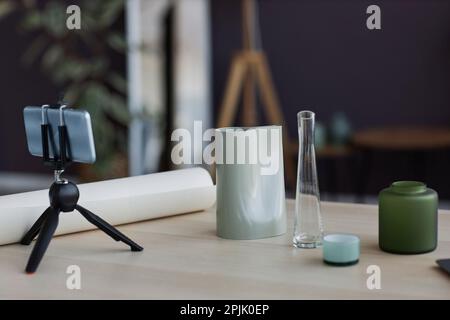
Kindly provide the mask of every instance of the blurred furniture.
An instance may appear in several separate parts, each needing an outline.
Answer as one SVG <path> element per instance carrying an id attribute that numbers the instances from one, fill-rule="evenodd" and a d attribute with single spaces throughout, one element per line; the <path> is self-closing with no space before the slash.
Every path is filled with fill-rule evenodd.
<path id="1" fill-rule="evenodd" d="M 450 149 L 450 128 L 424 127 L 385 127 L 365 130 L 354 133 L 352 140 L 352 144 L 360 153 L 360 157 L 356 188 L 356 193 L 361 199 L 365 193 L 369 181 L 373 163 L 373 157 L 376 152 L 397 152 L 408 157 L 411 165 L 411 170 L 417 177 L 417 178 L 426 182 L 426 177 L 427 159 L 426 155 L 429 151 Z"/>
<path id="2" fill-rule="evenodd" d="M 294 200 L 287 200 L 289 230 L 282 236 L 250 241 L 230 241 L 216 237 L 215 207 L 206 211 L 121 226 L 121 231 L 140 241 L 146 250 L 137 255 L 120 249 L 112 250 L 109 240 L 101 231 L 91 231 L 56 237 L 49 248 L 46 263 L 42 265 L 37 276 L 31 277 L 16 271 L 23 267 L 23 257 L 29 249 L 18 244 L 0 247 L 0 288 L 9 288 L 0 292 L 0 299 L 99 299 L 319 299 L 450 299 L 449 276 L 438 268 L 435 260 L 450 257 L 450 215 L 450 211 L 441 211 L 439 217 L 439 243 L 436 251 L 426 254 L 409 256 L 384 253 L 378 249 L 377 207 L 373 205 L 362 205 L 324 202 L 321 207 L 328 233 L 345 232 L 356 234 L 361 238 L 361 251 L 360 262 L 354 266 L 343 268 L 331 267 L 322 263 L 322 250 L 299 250 L 292 247 L 292 236 Z M 82 290 L 67 290 L 66 281 L 69 276 L 65 271 L 69 265 L 80 265 L 82 272 Z M 369 290 L 366 285 L 369 275 L 366 268 L 370 265 L 378 265 L 381 269 L 381 290 Z M 96 243 L 96 247 L 86 250 L 86 245 Z M 123 288 L 118 291 L 111 288 Z"/>
<path id="3" fill-rule="evenodd" d="M 316 155 L 317 161 L 322 161 L 324 164 L 323 168 L 325 172 L 321 170 L 320 175 L 324 179 L 326 186 L 320 185 L 321 189 L 326 190 L 329 194 L 327 199 L 330 200 L 337 201 L 337 196 L 341 189 L 339 182 L 339 164 L 344 161 L 351 158 L 353 154 L 353 149 L 349 146 L 341 146 L 327 145 L 322 148 L 316 149 Z M 329 196 L 332 195 L 332 198 Z"/>
<path id="4" fill-rule="evenodd" d="M 255 0 L 242 0 L 243 24 L 242 23 L 243 35 L 243 49 L 234 55 L 231 63 L 224 96 L 219 110 L 218 123 L 218 127 L 228 127 L 233 125 L 237 111 L 239 95 L 242 89 L 243 101 L 242 124 L 249 127 L 257 125 L 258 121 L 256 109 L 256 101 L 255 90 L 259 85 L 259 91 L 269 123 L 279 125 L 285 124 L 281 108 L 272 79 L 268 63 L 267 58 L 261 47 L 259 36 L 259 28 L 256 22 L 257 18 L 255 4 Z M 287 132 L 286 128 L 283 128 L 284 158 L 287 183 L 292 186 L 295 186 L 295 165 L 292 158 L 293 152 Z"/>
<path id="5" fill-rule="evenodd" d="M 327 194 L 327 200 L 337 201 L 338 199 L 337 195 L 341 192 L 342 184 L 339 184 L 339 175 L 341 160 L 344 165 L 353 164 L 354 149 L 349 145 L 338 146 L 330 144 L 327 144 L 322 147 L 316 147 L 316 160 L 318 164 L 319 188 L 322 194 L 324 190 Z M 299 146 L 297 142 L 292 142 L 292 147 L 294 153 L 298 152 L 298 148 Z"/>
<path id="6" fill-rule="evenodd" d="M 16 172 L 7 171 L 9 172 L 0 172 L 0 195 L 10 194 L 24 192 L 39 190 L 48 188 L 48 185 L 53 182 L 53 178 L 46 174 Z"/>

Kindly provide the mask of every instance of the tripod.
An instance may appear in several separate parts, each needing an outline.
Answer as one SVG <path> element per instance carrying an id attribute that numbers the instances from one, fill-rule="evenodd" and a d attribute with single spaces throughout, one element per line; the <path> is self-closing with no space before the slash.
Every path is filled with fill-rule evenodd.
<path id="1" fill-rule="evenodd" d="M 132 251 L 142 251 L 143 248 L 120 232 L 115 228 L 101 218 L 78 204 L 79 194 L 78 187 L 73 183 L 61 178 L 61 175 L 70 161 L 67 157 L 68 142 L 67 135 L 67 129 L 64 123 L 63 116 L 63 109 L 66 105 L 58 106 L 60 110 L 60 124 L 58 128 L 60 152 L 59 156 L 49 157 L 49 134 L 50 126 L 45 119 L 45 109 L 51 106 L 46 105 L 42 107 L 42 119 L 41 130 L 43 149 L 44 164 L 52 166 L 54 170 L 55 180 L 51 186 L 49 191 L 50 205 L 33 225 L 21 240 L 21 244 L 25 245 L 29 245 L 36 236 L 38 236 L 36 243 L 29 258 L 26 268 L 26 273 L 34 273 L 37 269 L 46 251 L 59 222 L 59 214 L 62 212 L 71 212 L 76 210 L 91 223 L 117 241 L 121 241 L 130 246 Z"/>
<path id="2" fill-rule="evenodd" d="M 285 123 L 281 107 L 272 78 L 267 57 L 262 48 L 257 19 L 257 9 L 255 0 L 242 0 L 242 9 L 243 49 L 235 54 L 232 60 L 229 72 L 224 95 L 220 108 L 217 127 L 228 127 L 233 125 L 235 116 L 238 111 L 239 97 L 242 91 L 243 100 L 242 109 L 242 122 L 244 126 L 252 127 L 256 125 L 258 121 L 257 117 L 256 102 L 256 90 L 259 86 L 259 91 L 268 121 L 272 124 L 281 125 Z M 295 175 L 296 177 L 295 165 L 292 159 L 293 148 L 286 130 L 283 129 L 283 145 L 287 184 L 295 187 Z"/>

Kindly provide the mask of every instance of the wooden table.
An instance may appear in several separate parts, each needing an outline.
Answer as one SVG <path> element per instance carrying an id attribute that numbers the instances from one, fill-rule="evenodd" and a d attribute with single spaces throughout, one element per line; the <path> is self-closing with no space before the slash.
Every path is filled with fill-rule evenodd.
<path id="1" fill-rule="evenodd" d="M 441 211 L 439 219 L 439 244 L 437 250 L 431 253 L 419 255 L 394 255 L 379 251 L 377 244 L 377 206 L 331 203 L 323 203 L 322 207 L 326 232 L 348 232 L 360 235 L 362 252 L 359 264 L 349 267 L 333 267 L 322 264 L 321 249 L 296 249 L 291 246 L 293 200 L 288 200 L 289 228 L 285 235 L 262 240 L 238 241 L 219 239 L 215 234 L 215 218 L 214 209 L 207 211 L 123 226 L 119 228 L 146 248 L 142 253 L 130 252 L 120 243 L 111 242 L 110 238 L 98 231 L 93 231 L 57 237 L 52 242 L 37 273 L 33 275 L 27 275 L 22 272 L 32 247 L 14 245 L 0 246 L 0 298 L 67 299 L 225 299 L 392 299 L 400 298 L 413 299 L 419 298 L 450 299 L 450 277 L 436 266 L 435 259 L 450 258 L 450 211 Z M 81 290 L 67 290 L 66 285 L 68 265 L 78 265 L 81 269 Z M 369 290 L 366 286 L 368 275 L 365 271 L 369 265 L 378 265 L 381 269 L 381 290 Z"/>

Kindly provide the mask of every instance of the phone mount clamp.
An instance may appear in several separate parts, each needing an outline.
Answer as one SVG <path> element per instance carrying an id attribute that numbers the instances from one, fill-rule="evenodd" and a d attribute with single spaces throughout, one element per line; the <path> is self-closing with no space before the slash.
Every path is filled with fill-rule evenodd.
<path id="1" fill-rule="evenodd" d="M 21 240 L 21 244 L 29 245 L 37 235 L 38 238 L 29 258 L 25 271 L 28 273 L 34 273 L 37 269 L 45 253 L 58 225 L 59 219 L 60 212 L 71 212 L 76 210 L 91 223 L 117 241 L 121 241 L 130 246 L 131 251 L 141 251 L 144 249 L 98 216 L 78 204 L 79 194 L 79 189 L 75 184 L 61 177 L 62 173 L 71 162 L 70 157 L 70 146 L 67 137 L 67 128 L 64 121 L 64 115 L 63 111 L 66 105 L 42 105 L 42 111 L 41 134 L 42 140 L 43 160 L 45 165 L 53 168 L 55 179 L 49 190 L 50 205 L 33 225 Z M 49 150 L 49 136 L 51 139 L 51 129 L 47 119 L 47 108 L 59 108 L 60 112 L 60 122 L 58 127 L 59 139 L 59 156 L 55 148 L 53 157 L 50 157 Z"/>

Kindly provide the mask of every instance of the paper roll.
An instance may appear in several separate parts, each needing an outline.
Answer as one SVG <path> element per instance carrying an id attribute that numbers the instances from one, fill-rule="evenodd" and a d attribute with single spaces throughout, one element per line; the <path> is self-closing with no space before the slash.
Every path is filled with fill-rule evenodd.
<path id="1" fill-rule="evenodd" d="M 203 210 L 214 205 L 216 198 L 215 187 L 209 174 L 204 168 L 191 168 L 145 175 L 84 184 L 79 185 L 80 195 L 79 204 L 96 214 L 113 225 L 117 225 Z M 49 205 L 48 189 L 31 192 L 2 196 L 0 198 L 0 245 L 18 242 Z M 61 213 L 58 227 L 55 234 L 59 235 L 92 229 L 96 228 L 77 212 L 71 213 Z"/>

